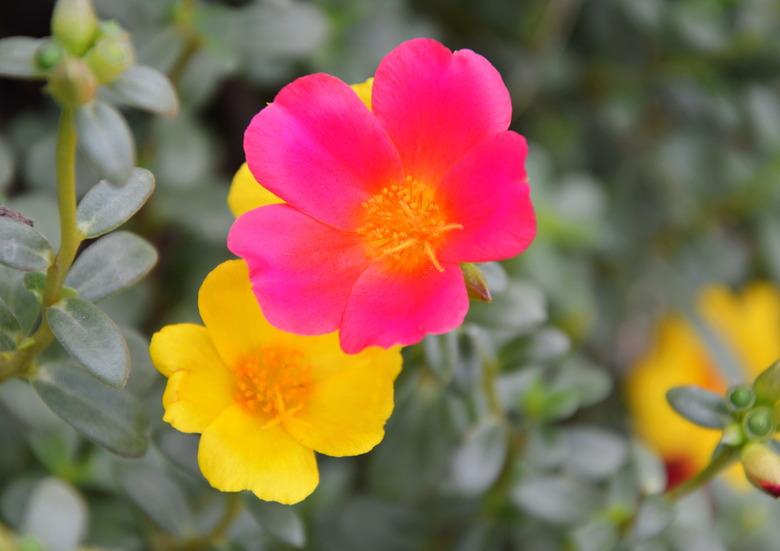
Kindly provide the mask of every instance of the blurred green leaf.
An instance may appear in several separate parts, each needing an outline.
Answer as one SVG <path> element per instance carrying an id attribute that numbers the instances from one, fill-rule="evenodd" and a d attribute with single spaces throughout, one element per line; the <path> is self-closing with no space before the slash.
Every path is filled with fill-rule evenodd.
<path id="1" fill-rule="evenodd" d="M 14 220 L 7 216 L 0 216 L 0 263 L 19 270 L 28 271 L 43 271 L 49 266 L 53 259 L 53 255 L 50 245 L 43 236 L 30 226 L 19 221 Z"/>
<path id="2" fill-rule="evenodd" d="M 473 303 L 469 315 L 470 320 L 486 327 L 518 334 L 526 333 L 542 324 L 547 318 L 547 309 L 545 297 L 537 288 L 529 284 L 516 281 L 511 281 L 504 292 L 495 295 L 491 303 Z"/>
<path id="3" fill-rule="evenodd" d="M 688 420 L 703 427 L 714 428 L 721 428 L 725 426 L 730 418 L 726 404 L 723 398 L 719 395 L 699 387 L 690 385 L 671 388 L 666 395 L 668 402 L 677 413 Z"/>
<path id="4" fill-rule="evenodd" d="M 23 523 L 23 531 L 39 540 L 48 551 L 72 551 L 77 548 L 86 534 L 89 512 L 86 503 L 81 495 L 70 485 L 65 482 L 55 478 L 47 478 L 42 480 L 34 487 L 27 503 Z"/>
<path id="5" fill-rule="evenodd" d="M 38 47 L 46 41 L 39 39 L 28 37 L 10 37 L 0 40 L 0 76 L 25 79 L 34 78 L 41 78 L 43 75 L 41 71 L 37 66 L 35 60 L 35 55 Z"/>
<path id="6" fill-rule="evenodd" d="M 661 492 L 667 487 L 667 475 L 665 466 L 662 460 L 643 443 L 639 441 L 633 441 L 630 448 L 637 484 L 641 492 L 645 494 L 656 494 Z"/>
<path id="7" fill-rule="evenodd" d="M 131 362 L 131 368 L 126 387 L 129 391 L 139 397 L 146 396 L 151 386 L 157 381 L 162 379 L 161 375 L 156 371 L 152 364 L 149 352 L 149 340 L 136 330 L 129 327 L 122 327 L 121 330 L 128 346 Z"/>
<path id="8" fill-rule="evenodd" d="M 103 237 L 91 245 L 78 257 L 66 279 L 65 284 L 73 288 L 84 298 L 91 301 L 98 301 L 120 290 L 131 286 L 145 276 L 157 264 L 158 256 L 154 247 L 143 239 L 129 232 L 119 231 Z"/>
<path id="9" fill-rule="evenodd" d="M 304 524 L 297 512 L 293 508 L 276 503 L 262 501 L 252 496 L 247 496 L 245 502 L 249 511 L 260 526 L 275 538 L 286 545 L 302 549 L 306 544 L 306 534 Z"/>
<path id="10" fill-rule="evenodd" d="M 145 434 L 147 423 L 141 404 L 129 393 L 107 386 L 74 364 L 67 362 L 50 362 L 40 367 L 32 384 L 40 397 L 51 409 L 88 438 L 120 456 L 138 457 L 144 454 L 147 444 Z"/>
<path id="11" fill-rule="evenodd" d="M 123 463 L 116 470 L 116 476 L 119 483 L 122 488 L 136 505 L 153 521 L 168 533 L 180 537 L 191 533 L 194 527 L 191 512 L 186 497 L 173 480 L 160 470 L 148 465 Z"/>
<path id="12" fill-rule="evenodd" d="M 572 547 L 572 551 L 606 551 L 615 549 L 619 540 L 619 536 L 617 528 L 613 523 L 606 519 L 597 518 L 589 521 L 577 527 L 572 531 L 570 539 Z"/>
<path id="13" fill-rule="evenodd" d="M 102 181 L 97 184 L 83 197 L 78 206 L 77 216 L 79 229 L 86 238 L 94 238 L 104 234 L 118 227 L 131 218 L 144 204 L 154 191 L 155 183 L 154 176 L 147 170 L 140 168 L 134 168 L 131 173 L 126 183 L 120 186 L 116 186 L 106 181 Z"/>
<path id="14" fill-rule="evenodd" d="M 466 433 L 463 441 L 453 454 L 451 468 L 453 485 L 460 492 L 466 495 L 478 495 L 485 491 L 497 479 L 506 460 L 509 437 L 509 428 L 504 420 L 491 417 L 486 419 Z"/>
<path id="15" fill-rule="evenodd" d="M 761 403 L 770 404 L 775 404 L 780 398 L 780 361 L 777 361 L 771 365 L 759 374 L 753 384 L 753 388 L 755 392 L 757 401 Z"/>
<path id="16" fill-rule="evenodd" d="M 131 106 L 165 116 L 175 116 L 179 107 L 176 91 L 167 76 L 152 67 L 141 65 L 136 65 L 124 71 L 118 79 L 102 90 L 104 98 L 112 103 Z"/>
<path id="17" fill-rule="evenodd" d="M 77 113 L 77 125 L 80 142 L 85 151 L 107 179 L 119 185 L 123 184 L 130 176 L 135 163 L 135 146 L 132 134 L 123 116 L 113 107 L 103 102 L 95 101 L 80 108 Z"/>
<path id="18" fill-rule="evenodd" d="M 528 514 L 551 523 L 560 524 L 570 524 L 581 520 L 588 516 L 598 505 L 598 497 L 592 488 L 577 480 L 569 477 L 543 475 L 524 478 L 512 491 L 511 496 L 513 503 Z"/>
<path id="19" fill-rule="evenodd" d="M 627 446 L 624 439 L 616 434 L 599 428 L 588 426 L 570 426 L 565 429 L 564 438 L 568 447 L 568 452 L 565 464 L 567 471 L 579 477 L 597 480 L 602 480 L 614 474 L 625 462 L 627 458 Z"/>
<path id="20" fill-rule="evenodd" d="M 642 541 L 650 539 L 658 535 L 673 519 L 673 515 L 671 509 L 671 504 L 661 496 L 652 496 L 645 499 L 640 506 L 633 524 L 631 532 L 631 539 L 638 541 Z"/>
<path id="21" fill-rule="evenodd" d="M 130 367 L 128 348 L 123 337 L 112 320 L 95 305 L 85 300 L 75 297 L 61 300 L 46 310 L 47 319 L 52 332 L 68 353 L 98 378 L 107 384 L 121 388 L 126 383 Z"/>

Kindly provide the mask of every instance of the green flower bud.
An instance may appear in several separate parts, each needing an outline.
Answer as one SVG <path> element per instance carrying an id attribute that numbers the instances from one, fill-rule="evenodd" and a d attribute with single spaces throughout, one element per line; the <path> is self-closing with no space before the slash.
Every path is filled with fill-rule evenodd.
<path id="1" fill-rule="evenodd" d="M 53 35 L 69 52 L 79 56 L 85 53 L 94 41 L 98 28 L 98 21 L 92 5 L 91 0 L 57 0 L 53 13 L 51 25 Z"/>
<path id="2" fill-rule="evenodd" d="M 736 422 L 731 422 L 723 430 L 723 435 L 720 442 L 729 446 L 736 447 L 744 443 L 745 439 L 745 435 L 740 424 Z"/>
<path id="3" fill-rule="evenodd" d="M 770 409 L 766 407 L 760 407 L 752 410 L 747 413 L 743 421 L 743 426 L 748 437 L 755 439 L 760 439 L 769 436 L 774 433 L 775 427 L 772 417 L 772 413 Z"/>
<path id="4" fill-rule="evenodd" d="M 85 59 L 97 78 L 99 84 L 106 84 L 113 81 L 135 62 L 135 53 L 129 35 L 116 22 L 110 21 L 102 24 L 97 42 L 87 54 Z"/>
<path id="5" fill-rule="evenodd" d="M 737 385 L 729 390 L 727 395 L 728 403 L 731 409 L 735 411 L 745 411 L 753 406 L 756 400 L 755 394 L 749 386 L 745 385 Z"/>
<path id="6" fill-rule="evenodd" d="M 63 50 L 57 43 L 51 42 L 46 42 L 37 49 L 35 56 L 35 60 L 38 67 L 44 70 L 48 70 L 53 68 L 59 63 L 63 56 Z"/>
<path id="7" fill-rule="evenodd" d="M 470 298 L 484 302 L 491 302 L 492 298 L 485 276 L 479 268 L 474 263 L 463 263 L 461 266 L 469 296 Z"/>
<path id="8" fill-rule="evenodd" d="M 77 58 L 67 57 L 56 67 L 49 79 L 48 89 L 52 96 L 61 104 L 68 107 L 78 107 L 91 101 L 95 96 L 97 89 L 97 82 L 91 70 L 83 60 Z"/>
<path id="9" fill-rule="evenodd" d="M 775 498 L 780 497 L 780 457 L 768 447 L 766 445 L 757 443 L 750 443 L 743 448 L 742 453 L 742 463 L 746 477 L 755 487 Z"/>

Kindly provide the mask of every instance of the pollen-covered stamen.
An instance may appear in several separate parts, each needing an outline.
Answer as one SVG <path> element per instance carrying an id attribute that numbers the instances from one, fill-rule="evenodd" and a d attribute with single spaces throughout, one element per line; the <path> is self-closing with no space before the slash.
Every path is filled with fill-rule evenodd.
<path id="1" fill-rule="evenodd" d="M 363 223 L 357 230 L 365 239 L 368 250 L 372 257 L 391 261 L 400 266 L 410 268 L 418 267 L 421 262 L 430 262 L 439 272 L 444 270 L 435 253 L 444 235 L 449 232 L 463 229 L 463 225 L 449 222 L 436 201 L 433 191 L 427 186 L 407 176 L 403 183 L 388 186 L 362 204 L 364 210 Z"/>
<path id="2" fill-rule="evenodd" d="M 235 384 L 234 399 L 249 412 L 261 414 L 271 418 L 268 424 L 270 426 L 280 422 L 284 417 L 292 415 L 302 408 L 311 386 L 311 369 L 303 354 L 295 350 L 275 347 L 263 349 L 239 362 L 234 368 Z"/>

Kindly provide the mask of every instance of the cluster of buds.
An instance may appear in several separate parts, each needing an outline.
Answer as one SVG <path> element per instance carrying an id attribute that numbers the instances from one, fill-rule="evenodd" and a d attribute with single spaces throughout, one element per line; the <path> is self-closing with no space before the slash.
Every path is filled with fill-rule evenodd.
<path id="1" fill-rule="evenodd" d="M 698 387 L 686 386 L 673 388 L 667 394 L 668 401 L 677 412 L 690 421 L 704 427 L 722 429 L 721 443 L 712 459 L 714 464 L 718 452 L 728 451 L 727 457 L 740 459 L 747 479 L 758 489 L 776 498 L 780 497 L 780 457 L 774 437 L 780 426 L 780 361 L 777 361 L 761 373 L 751 385 L 742 384 L 731 387 L 724 397 Z"/>
<path id="2" fill-rule="evenodd" d="M 741 445 L 741 461 L 747 479 L 758 489 L 776 498 L 780 497 L 780 457 L 776 451 L 772 449 L 772 440 L 777 430 L 780 419 L 780 360 L 772 365 L 758 376 L 752 386 L 742 385 L 731 388 L 727 394 L 727 403 L 736 422 L 726 426 L 723 439 L 724 444 Z"/>
<path id="3" fill-rule="evenodd" d="M 53 13 L 51 27 L 53 36 L 38 48 L 35 61 L 38 67 L 48 77 L 48 90 L 57 101 L 65 106 L 76 107 L 90 102 L 95 96 L 98 86 L 112 82 L 134 63 L 135 55 L 129 35 L 120 25 L 113 21 L 99 21 L 90 0 L 58 0 Z"/>

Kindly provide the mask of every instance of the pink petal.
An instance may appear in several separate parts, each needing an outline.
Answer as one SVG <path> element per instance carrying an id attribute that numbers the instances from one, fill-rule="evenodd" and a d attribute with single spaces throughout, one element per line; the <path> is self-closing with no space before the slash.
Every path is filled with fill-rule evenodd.
<path id="1" fill-rule="evenodd" d="M 372 100 L 373 112 L 385 128 L 398 149 L 407 173 L 413 177 L 435 183 L 465 152 L 488 136 L 507 129 L 511 119 L 511 103 L 509 93 L 498 72 L 486 59 L 470 50 L 451 51 L 438 42 L 430 39 L 415 39 L 403 43 L 387 55 L 380 64 L 375 75 Z"/>
<path id="2" fill-rule="evenodd" d="M 480 262 L 510 258 L 520 253 L 528 247 L 536 235 L 536 222 L 524 165 L 527 154 L 527 145 L 525 139 L 515 132 L 507 131 L 493 136 L 474 148 L 453 167 L 444 177 L 437 192 L 437 199 L 448 216 L 449 221 L 463 225 L 463 230 L 450 232 L 437 253 L 442 260 L 454 262 Z"/>
<path id="3" fill-rule="evenodd" d="M 271 191 L 293 206 L 319 220 L 343 229 L 353 229 L 360 203 L 377 190 L 391 182 L 400 181 L 401 167 L 397 151 L 379 123 L 350 87 L 335 77 L 323 74 L 315 74 L 300 78 L 283 88 L 272 103 L 255 115 L 245 133 L 244 147 L 248 164 L 255 178 Z"/>
<path id="4" fill-rule="evenodd" d="M 248 264 L 254 293 L 268 321 L 279 329 L 300 334 L 311 335 L 323 334 L 337 329 L 354 283 L 369 264 L 362 247 L 355 234 L 340 231 L 299 212 L 287 205 L 272 205 L 253 210 L 241 216 L 233 225 L 228 236 L 228 248 L 235 254 L 245 259 Z"/>
<path id="5" fill-rule="evenodd" d="M 468 310 L 468 300 L 462 273 L 458 265 L 444 264 L 445 271 L 439 272 L 433 268 L 410 273 L 400 273 L 386 270 L 382 264 L 374 263 L 356 281 L 341 324 L 340 342 L 343 350 L 348 353 L 356 353 L 369 346 L 375 345 L 387 348 L 395 344 L 408 345 L 418 342 L 427 334 L 448 332 L 461 324 Z"/>

